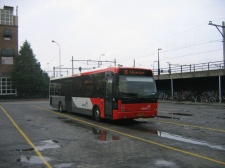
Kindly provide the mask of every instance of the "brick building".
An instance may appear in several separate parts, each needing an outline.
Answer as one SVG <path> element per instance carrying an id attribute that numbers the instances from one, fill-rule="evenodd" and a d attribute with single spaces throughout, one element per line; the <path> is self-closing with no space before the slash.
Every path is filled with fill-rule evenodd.
<path id="1" fill-rule="evenodd" d="M 16 15 L 14 15 L 14 8 L 9 6 L 4 6 L 3 9 L 0 9 L 0 100 L 9 97 L 16 95 L 16 89 L 12 87 L 12 82 L 10 79 L 10 73 L 13 67 L 15 60 L 15 59 L 18 55 L 18 23 L 17 8 L 16 11 Z"/>

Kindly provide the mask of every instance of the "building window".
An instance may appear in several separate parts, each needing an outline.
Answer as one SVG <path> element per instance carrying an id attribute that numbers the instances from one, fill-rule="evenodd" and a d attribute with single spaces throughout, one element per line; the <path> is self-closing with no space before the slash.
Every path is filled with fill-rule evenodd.
<path id="1" fill-rule="evenodd" d="M 0 63 L 1 64 L 5 64 L 12 65 L 13 64 L 13 60 L 14 54 L 15 56 L 14 50 L 10 49 L 2 49 L 0 53 L 1 58 Z"/>
<path id="2" fill-rule="evenodd" d="M 10 65 L 14 64 L 13 63 L 13 57 L 2 57 L 1 64 Z"/>
<path id="3" fill-rule="evenodd" d="M 12 35 L 12 34 L 11 30 L 7 29 L 4 30 L 4 35 L 3 35 L 5 40 L 10 40 Z"/>
<path id="4" fill-rule="evenodd" d="M 15 95 L 17 93 L 16 90 L 12 85 L 12 80 L 11 82 L 10 78 L 6 77 L 1 77 L 0 80 L 0 95 Z"/>
<path id="5" fill-rule="evenodd" d="M 7 25 L 13 25 L 13 11 L 8 10 L 0 9 L 0 24 Z"/>
<path id="6" fill-rule="evenodd" d="M 13 57 L 15 55 L 14 50 L 10 49 L 2 49 L 1 52 L 1 56 L 9 57 Z"/>

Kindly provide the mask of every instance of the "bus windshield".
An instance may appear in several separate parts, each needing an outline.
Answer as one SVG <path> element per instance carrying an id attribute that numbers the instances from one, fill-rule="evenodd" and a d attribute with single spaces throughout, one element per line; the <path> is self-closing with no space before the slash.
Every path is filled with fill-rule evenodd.
<path id="1" fill-rule="evenodd" d="M 119 77 L 119 92 L 120 98 L 132 98 L 130 97 L 144 98 L 155 97 L 156 95 L 156 87 L 154 78 L 150 76 L 129 76 L 123 75 Z"/>

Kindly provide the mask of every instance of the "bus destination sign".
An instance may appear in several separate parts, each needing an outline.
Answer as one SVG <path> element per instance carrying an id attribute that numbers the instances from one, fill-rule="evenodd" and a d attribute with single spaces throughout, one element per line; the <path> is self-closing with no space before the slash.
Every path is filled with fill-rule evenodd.
<path id="1" fill-rule="evenodd" d="M 129 75 L 144 76 L 152 76 L 152 74 L 150 70 L 146 70 L 132 69 L 121 69 L 120 72 L 121 75 Z"/>

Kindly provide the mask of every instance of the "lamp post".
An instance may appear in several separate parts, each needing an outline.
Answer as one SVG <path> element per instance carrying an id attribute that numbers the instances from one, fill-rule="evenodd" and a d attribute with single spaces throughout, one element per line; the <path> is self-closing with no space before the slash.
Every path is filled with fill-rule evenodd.
<path id="1" fill-rule="evenodd" d="M 208 25 L 215 26 L 222 36 L 223 40 L 223 65 L 224 67 L 223 68 L 225 69 L 225 23 L 223 20 L 222 25 L 217 25 L 212 23 L 212 20 L 211 22 L 210 20 Z M 223 28 L 222 29 L 222 31 L 218 28 L 219 27 Z"/>
<path id="2" fill-rule="evenodd" d="M 158 75 L 160 75 L 160 69 L 159 56 L 159 50 L 163 50 L 160 48 L 158 48 Z"/>
<path id="3" fill-rule="evenodd" d="M 61 52 L 60 45 L 56 42 L 53 40 L 51 41 L 59 46 L 59 74 L 61 78 Z"/>
<path id="4" fill-rule="evenodd" d="M 209 25 L 215 26 L 222 36 L 223 40 L 223 67 L 225 70 L 225 23 L 223 20 L 222 25 L 217 25 L 212 23 L 212 21 L 209 21 Z M 219 76 L 219 95 L 220 101 L 219 101 L 221 104 L 221 97 L 222 93 L 221 86 L 221 76 Z M 219 27 L 223 28 L 222 29 L 222 31 L 218 28 Z"/>

